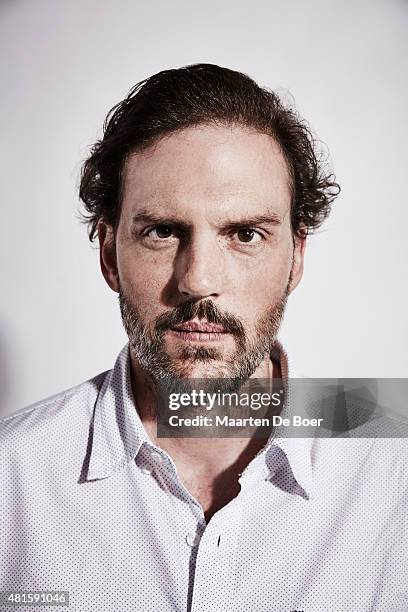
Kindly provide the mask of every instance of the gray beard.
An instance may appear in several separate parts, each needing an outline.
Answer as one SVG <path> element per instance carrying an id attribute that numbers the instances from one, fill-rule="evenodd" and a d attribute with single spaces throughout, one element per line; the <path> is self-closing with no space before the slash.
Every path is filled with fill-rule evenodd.
<path id="1" fill-rule="evenodd" d="M 234 315 L 222 313 L 212 300 L 208 299 L 199 302 L 189 301 L 170 311 L 160 315 L 156 321 L 153 333 L 143 324 L 139 313 L 120 288 L 119 301 L 123 324 L 129 339 L 130 348 L 145 373 L 159 392 L 169 393 L 173 391 L 184 392 L 196 386 L 189 375 L 192 366 L 199 361 L 212 367 L 211 373 L 203 382 L 207 392 L 231 392 L 237 390 L 248 381 L 268 353 L 270 354 L 282 321 L 289 293 L 290 279 L 284 293 L 280 299 L 257 321 L 254 338 L 248 338 L 243 325 Z M 192 345 L 181 348 L 177 356 L 183 364 L 175 364 L 165 350 L 163 335 L 176 324 L 185 322 L 194 318 L 201 319 L 205 318 L 208 322 L 222 325 L 235 338 L 237 349 L 230 357 L 225 359 L 217 348 Z M 215 360 L 224 361 L 220 365 L 214 368 Z"/>

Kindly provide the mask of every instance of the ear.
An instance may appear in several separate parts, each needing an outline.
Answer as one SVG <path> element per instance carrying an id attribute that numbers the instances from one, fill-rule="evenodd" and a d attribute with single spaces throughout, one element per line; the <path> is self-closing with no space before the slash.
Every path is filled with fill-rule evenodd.
<path id="1" fill-rule="evenodd" d="M 302 236 L 294 235 L 294 242 L 293 259 L 291 273 L 291 281 L 289 289 L 289 294 L 296 288 L 303 276 L 305 251 L 306 245 L 307 231 L 306 227 L 301 227 Z"/>
<path id="2" fill-rule="evenodd" d="M 112 226 L 103 221 L 99 221 L 97 231 L 100 248 L 100 264 L 102 273 L 107 283 L 112 290 L 118 293 L 119 291 L 119 281 L 117 265 L 116 248 L 116 243 L 114 233 Z"/>

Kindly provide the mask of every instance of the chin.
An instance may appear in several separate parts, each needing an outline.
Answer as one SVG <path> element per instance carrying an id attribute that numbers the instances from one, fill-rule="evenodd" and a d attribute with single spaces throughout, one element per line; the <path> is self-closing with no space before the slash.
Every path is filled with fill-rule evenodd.
<path id="1" fill-rule="evenodd" d="M 222 363 L 215 364 L 202 362 L 193 364 L 180 361 L 175 364 L 175 370 L 181 378 L 215 378 L 224 376 L 225 368 Z"/>

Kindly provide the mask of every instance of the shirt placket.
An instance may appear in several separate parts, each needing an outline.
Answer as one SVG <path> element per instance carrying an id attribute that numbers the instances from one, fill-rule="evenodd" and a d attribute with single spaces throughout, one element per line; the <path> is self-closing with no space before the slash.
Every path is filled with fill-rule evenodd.
<path id="1" fill-rule="evenodd" d="M 234 579 L 237 557 L 238 540 L 242 522 L 242 507 L 239 496 L 215 514 L 205 529 L 197 545 L 194 584 L 192 599 L 191 612 L 230 612 L 235 611 L 234 592 Z"/>

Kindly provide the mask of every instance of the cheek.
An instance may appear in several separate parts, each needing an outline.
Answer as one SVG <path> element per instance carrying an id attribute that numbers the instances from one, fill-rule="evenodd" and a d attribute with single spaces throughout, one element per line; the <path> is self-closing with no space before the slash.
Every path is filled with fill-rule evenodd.
<path id="1" fill-rule="evenodd" d="M 250 262 L 246 264 L 235 265 L 233 274 L 231 276 L 232 281 L 231 286 L 233 290 L 237 294 L 243 294 L 248 298 L 254 297 L 260 301 L 281 293 L 282 289 L 286 288 L 292 264 L 292 252 L 288 249 L 285 253 L 270 252 L 266 256 Z"/>
<path id="2" fill-rule="evenodd" d="M 141 257 L 139 253 L 134 249 L 127 249 L 118 254 L 118 270 L 120 282 L 123 289 L 139 308 L 142 314 L 147 314 L 158 307 L 164 289 L 171 278 L 172 270 L 171 265 L 163 266 L 163 261 L 156 257 Z"/>
<path id="3" fill-rule="evenodd" d="M 256 266 L 244 271 L 241 269 L 237 278 L 232 287 L 231 295 L 232 299 L 231 306 L 237 314 L 241 313 L 241 319 L 244 319 L 251 325 L 261 316 L 280 300 L 284 294 L 288 284 L 292 261 L 290 253 L 284 256 L 269 258 Z"/>
<path id="4" fill-rule="evenodd" d="M 255 272 L 242 279 L 240 286 L 233 288 L 225 304 L 225 309 L 230 311 L 234 315 L 242 322 L 250 334 L 260 318 L 264 317 L 267 312 L 279 301 L 283 294 L 287 283 L 283 283 L 278 274 L 275 277 L 264 268 Z"/>

